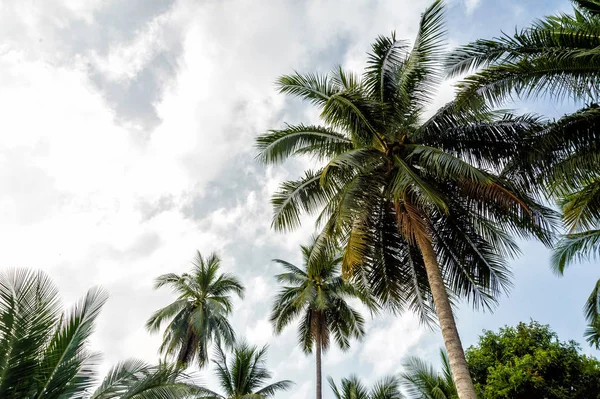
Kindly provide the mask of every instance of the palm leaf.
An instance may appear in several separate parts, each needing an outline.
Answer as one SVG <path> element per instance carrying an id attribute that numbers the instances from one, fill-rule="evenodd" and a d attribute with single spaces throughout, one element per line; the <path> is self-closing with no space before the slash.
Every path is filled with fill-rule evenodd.
<path id="1" fill-rule="evenodd" d="M 91 387 L 95 383 L 93 374 L 88 367 L 98 361 L 96 356 L 88 351 L 87 344 L 95 325 L 95 321 L 102 307 L 108 298 L 107 294 L 104 290 L 97 288 L 89 291 L 84 298 L 75 305 L 70 312 L 63 315 L 60 325 L 51 338 L 49 343 L 42 356 L 38 377 L 41 387 L 36 396 L 38 399 L 47 398 L 62 398 L 63 396 L 80 397 L 85 390 Z"/>
<path id="2" fill-rule="evenodd" d="M 342 134 L 334 131 L 325 127 L 315 126 L 306 126 L 301 124 L 293 126 L 289 125 L 284 129 L 280 130 L 272 130 L 268 133 L 260 136 L 256 139 L 259 152 L 257 159 L 263 163 L 274 164 L 278 163 L 293 155 L 306 154 L 313 155 L 320 159 L 328 158 L 342 153 L 352 148 L 352 144 L 350 140 Z"/>
<path id="3" fill-rule="evenodd" d="M 567 234 L 557 243 L 556 248 L 551 258 L 551 263 L 553 270 L 561 275 L 564 271 L 572 262 L 584 260 L 590 257 L 595 257 L 600 252 L 600 230 L 589 230 L 584 232 L 578 233 Z"/>

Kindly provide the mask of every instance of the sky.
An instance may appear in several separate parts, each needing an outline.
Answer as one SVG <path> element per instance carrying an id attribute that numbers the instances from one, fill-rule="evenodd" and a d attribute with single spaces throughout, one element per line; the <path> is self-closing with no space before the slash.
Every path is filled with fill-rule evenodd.
<path id="1" fill-rule="evenodd" d="M 299 264 L 299 245 L 307 242 L 313 230 L 309 222 L 291 234 L 272 232 L 269 197 L 281 181 L 298 177 L 307 163 L 301 160 L 270 168 L 255 163 L 254 136 L 287 123 L 317 121 L 314 108 L 277 94 L 273 82 L 278 76 L 294 71 L 325 73 L 340 64 L 360 72 L 372 39 L 395 30 L 398 38 L 414 38 L 419 16 L 430 0 L 295 0 L 264 2 L 245 0 L 1 0 L 0 5 L 0 241 L 0 268 L 19 267 L 45 270 L 59 286 L 66 305 L 74 302 L 92 286 L 101 285 L 111 293 L 92 340 L 92 347 L 104 354 L 101 373 L 120 360 L 135 357 L 156 363 L 160 336 L 147 333 L 143 325 L 151 313 L 174 298 L 168 290 L 153 291 L 153 279 L 162 273 L 187 271 L 196 249 L 207 255 L 215 250 L 221 257 L 224 270 L 238 274 L 248 288 L 244 301 L 236 300 L 232 322 L 239 336 L 258 346 L 269 343 L 268 364 L 276 378 L 296 381 L 293 390 L 275 397 L 298 399 L 314 396 L 314 361 L 297 348 L 293 326 L 275 338 L 268 322 L 269 307 L 278 287 L 272 276 L 280 270 L 269 259 L 280 258 Z M 510 262 L 515 276 L 512 295 L 503 297 L 494 313 L 475 313 L 466 304 L 457 311 L 458 327 L 465 347 L 475 344 L 482 331 L 533 319 L 550 324 L 563 340 L 581 341 L 585 324 L 581 309 L 598 276 L 591 264 L 575 265 L 560 279 L 548 267 L 549 251 L 535 242 L 522 242 L 522 256 Z M 333 349 L 324 358 L 324 374 L 338 379 L 353 373 L 370 383 L 387 374 L 399 372 L 407 356 L 420 356 L 436 364 L 442 342 L 440 333 L 421 326 L 409 313 L 399 317 L 384 315 L 367 321 L 367 337 L 346 353 Z M 448 6 L 449 47 L 512 30 L 541 16 L 571 9 L 567 0 L 453 0 Z M 554 118 L 570 110 L 571 104 L 519 103 L 520 110 L 542 112 Z M 441 86 L 435 107 L 453 98 L 451 81 Z M 219 390 L 209 369 L 198 374 L 204 385 Z M 583 344 L 585 353 L 599 354 Z M 325 398 L 332 398 L 326 387 Z"/>

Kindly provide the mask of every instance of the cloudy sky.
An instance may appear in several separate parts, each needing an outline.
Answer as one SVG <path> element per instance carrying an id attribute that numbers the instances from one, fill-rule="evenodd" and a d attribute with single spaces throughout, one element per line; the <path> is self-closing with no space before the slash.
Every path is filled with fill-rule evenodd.
<path id="1" fill-rule="evenodd" d="M 206 254 L 217 250 L 226 269 L 239 274 L 247 286 L 247 299 L 237 302 L 233 322 L 239 334 L 255 344 L 270 343 L 269 364 L 278 379 L 292 379 L 297 383 L 290 397 L 300 399 L 313 395 L 313 359 L 304 357 L 295 344 L 294 328 L 274 339 L 267 318 L 270 301 L 277 288 L 271 276 L 279 270 L 268 261 L 275 257 L 299 262 L 298 244 L 306 242 L 313 228 L 309 225 L 287 236 L 270 231 L 269 195 L 282 180 L 297 177 L 304 165 L 292 162 L 272 170 L 254 163 L 253 137 L 286 122 L 315 120 L 314 109 L 276 94 L 273 84 L 275 77 L 293 70 L 326 72 L 338 64 L 360 69 L 373 37 L 395 30 L 400 38 L 413 38 L 420 13 L 430 0 L 298 0 L 261 2 L 254 0 L 1 0 L 0 9 L 0 267 L 40 268 L 48 272 L 59 286 L 67 304 L 75 300 L 93 285 L 102 285 L 111 293 L 92 343 L 104 356 L 103 370 L 121 359 L 135 357 L 156 361 L 159 338 L 144 331 L 144 323 L 152 311 L 169 302 L 170 293 L 152 291 L 152 279 L 161 273 L 186 271 L 196 249 Z M 516 283 L 510 298 L 503 298 L 495 314 L 474 313 L 466 306 L 458 311 L 458 325 L 466 347 L 474 343 L 482 330 L 534 319 L 551 324 L 561 338 L 580 341 L 585 324 L 580 310 L 598 274 L 588 265 L 576 266 L 559 280 L 548 268 L 549 251 L 534 243 L 523 243 L 523 256 L 513 262 Z M 326 356 L 324 372 L 337 378 L 356 372 L 368 382 L 399 370 L 406 355 L 419 355 L 436 362 L 441 339 L 438 332 L 423 329 L 409 314 L 400 318 L 382 317 L 368 322 L 368 337 L 346 354 L 333 350 Z M 513 30 L 539 16 L 571 8 L 567 0 L 455 0 L 448 5 L 449 45 Z M 554 116 L 565 112 L 569 105 L 521 104 L 525 108 Z M 451 85 L 445 84 L 436 103 L 441 105 L 452 97 Z M 206 370 L 200 375 L 207 385 L 215 382 Z"/>

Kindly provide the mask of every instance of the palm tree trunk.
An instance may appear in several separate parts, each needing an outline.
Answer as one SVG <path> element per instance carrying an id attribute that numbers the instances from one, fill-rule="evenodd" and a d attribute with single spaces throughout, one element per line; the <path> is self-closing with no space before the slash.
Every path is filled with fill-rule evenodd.
<path id="1" fill-rule="evenodd" d="M 475 389 L 469 372 L 464 353 L 443 279 L 437 257 L 431 242 L 427 237 L 417 235 L 417 243 L 423 256 L 426 271 L 438 317 L 452 372 L 457 391 L 460 399 L 476 399 Z"/>
<path id="2" fill-rule="evenodd" d="M 322 351 L 321 344 L 321 337 L 319 332 L 316 335 L 316 399 L 322 399 L 322 381 L 321 360 Z"/>

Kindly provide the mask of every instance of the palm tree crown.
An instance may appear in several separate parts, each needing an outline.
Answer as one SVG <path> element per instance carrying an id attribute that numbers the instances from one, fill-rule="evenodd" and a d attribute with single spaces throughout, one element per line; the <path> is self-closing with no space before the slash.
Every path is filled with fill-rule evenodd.
<path id="1" fill-rule="evenodd" d="M 335 399 L 403 399 L 404 397 L 400 390 L 400 383 L 398 377 L 386 377 L 377 382 L 370 390 L 365 386 L 361 382 L 356 376 L 352 376 L 349 378 L 342 378 L 340 387 L 337 386 L 332 378 L 328 377 L 329 384 L 334 394 Z"/>
<path id="2" fill-rule="evenodd" d="M 298 328 L 298 337 L 302 350 L 308 354 L 316 350 L 317 372 L 317 396 L 321 395 L 321 352 L 325 352 L 330 348 L 332 337 L 342 350 L 350 348 L 350 338 L 360 339 L 364 334 L 364 321 L 361 315 L 347 303 L 348 299 L 355 297 L 360 299 L 368 305 L 372 305 L 368 298 L 342 279 L 339 274 L 341 258 L 333 252 L 324 249 L 319 250 L 313 245 L 301 247 L 304 261 L 303 269 L 283 260 L 275 259 L 287 272 L 277 275 L 278 282 L 284 285 L 274 302 L 270 319 L 276 332 L 281 333 L 286 326 L 301 318 Z"/>
<path id="3" fill-rule="evenodd" d="M 518 251 L 510 232 L 525 236 L 534 235 L 549 244 L 551 211 L 539 205 L 523 190 L 498 173 L 522 145 L 522 137 L 540 129 L 538 118 L 528 116 L 502 115 L 483 107 L 468 109 L 451 102 L 426 119 L 424 112 L 430 104 L 441 77 L 445 43 L 442 1 L 437 1 L 423 13 L 418 34 L 412 48 L 404 41 L 392 37 L 379 37 L 375 42 L 362 78 L 338 68 L 330 75 L 296 74 L 279 78 L 280 92 L 302 98 L 320 108 L 324 126 L 293 125 L 258 136 L 259 160 L 275 164 L 293 155 L 311 155 L 328 163 L 317 171 L 307 171 L 302 179 L 283 183 L 273 198 L 275 229 L 285 230 L 296 228 L 303 212 L 316 213 L 323 229 L 316 246 L 326 246 L 332 240 L 344 243 L 342 269 L 356 284 L 368 287 L 382 302 L 399 311 L 406 307 L 418 312 L 423 321 L 431 321 L 435 304 L 457 383 L 465 398 L 475 398 L 450 304 L 454 295 L 464 298 L 477 307 L 493 305 L 496 295 L 511 286 L 505 257 Z"/>
<path id="4" fill-rule="evenodd" d="M 225 273 L 220 273 L 220 260 L 217 255 L 212 254 L 207 258 L 203 258 L 201 254 L 197 252 L 192 271 L 181 275 L 171 273 L 162 275 L 156 279 L 155 288 L 170 286 L 178 296 L 174 302 L 155 312 L 147 322 L 147 328 L 151 331 L 158 331 L 167 320 L 171 320 L 164 333 L 163 340 L 160 350 L 164 355 L 175 357 L 179 363 L 186 365 L 195 360 L 200 367 L 204 367 L 208 361 L 208 347 L 211 342 L 222 343 L 230 348 L 235 343 L 235 333 L 227 318 L 232 310 L 232 299 L 231 294 L 236 294 L 242 299 L 244 291 L 243 285 L 235 276 Z"/>
<path id="5" fill-rule="evenodd" d="M 267 346 L 260 348 L 241 342 L 234 347 L 232 358 L 228 361 L 226 354 L 221 347 L 217 346 L 215 360 L 217 376 L 225 395 L 222 395 L 212 392 L 205 398 L 210 399 L 263 399 L 271 397 L 279 391 L 284 391 L 288 389 L 293 385 L 292 381 L 286 380 L 278 381 L 265 386 L 265 384 L 272 376 L 265 366 L 266 358 Z"/>

